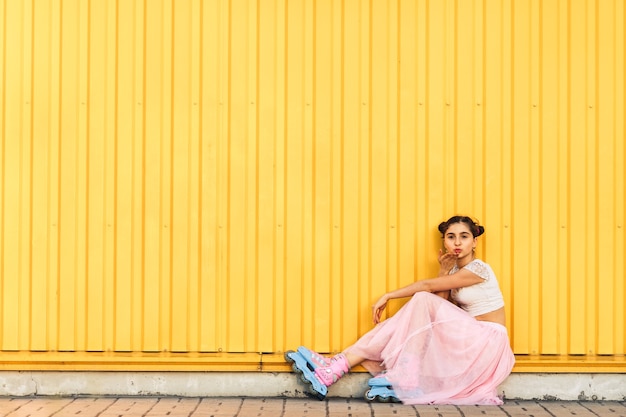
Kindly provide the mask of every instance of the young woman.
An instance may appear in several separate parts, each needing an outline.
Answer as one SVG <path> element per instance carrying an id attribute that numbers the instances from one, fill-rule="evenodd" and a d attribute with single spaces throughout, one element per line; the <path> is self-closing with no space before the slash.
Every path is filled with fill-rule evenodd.
<path id="1" fill-rule="evenodd" d="M 467 216 L 455 216 L 439 225 L 445 250 L 439 253 L 440 273 L 438 277 L 417 281 L 407 286 L 384 294 L 372 307 L 375 327 L 342 353 L 330 358 L 318 354 L 304 347 L 286 353 L 285 357 L 313 388 L 320 399 L 325 398 L 327 387 L 333 384 L 354 366 L 360 364 L 376 376 L 369 381 L 370 388 L 366 393 L 367 400 L 398 401 L 409 404 L 503 404 L 497 393 L 497 388 L 511 372 L 515 360 L 510 345 L 505 324 L 504 301 L 494 273 L 490 266 L 474 256 L 478 238 L 485 229 Z M 381 322 L 381 316 L 390 299 L 412 297 L 393 317 Z"/>

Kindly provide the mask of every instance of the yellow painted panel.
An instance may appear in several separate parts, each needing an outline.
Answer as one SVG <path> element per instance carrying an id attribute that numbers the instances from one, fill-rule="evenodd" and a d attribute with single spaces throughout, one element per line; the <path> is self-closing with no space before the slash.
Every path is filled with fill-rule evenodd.
<path id="1" fill-rule="evenodd" d="M 617 244 L 616 228 L 613 219 L 618 215 L 616 198 L 623 194 L 616 191 L 613 179 L 618 173 L 618 167 L 615 155 L 620 149 L 620 144 L 624 144 L 623 125 L 623 113 L 617 113 L 616 109 L 611 111 L 619 99 L 615 93 L 615 80 L 619 78 L 623 79 L 623 73 L 617 73 L 617 58 L 614 53 L 616 47 L 623 47 L 623 40 L 614 36 L 616 29 L 614 18 L 617 4 L 609 2 L 601 2 L 596 9 L 597 21 L 607 22 L 597 27 L 598 39 L 596 57 L 596 67 L 600 69 L 596 75 L 597 97 L 593 106 L 597 125 L 594 133 L 597 150 L 597 200 L 602 203 L 597 206 L 597 220 L 596 227 L 598 231 L 597 274 L 597 303 L 598 309 L 597 332 L 598 354 L 609 354 L 614 353 L 618 336 L 616 322 L 624 323 L 614 313 L 621 302 L 613 296 L 618 288 L 616 276 L 620 272 L 616 270 L 612 253 Z M 623 129 L 617 128 L 620 123 Z"/>
<path id="2" fill-rule="evenodd" d="M 258 30 L 268 35 L 260 39 L 258 49 L 258 68 L 257 89 L 254 100 L 256 109 L 257 127 L 256 137 L 257 145 L 257 169 L 252 179 L 258 189 L 255 197 L 257 230 L 255 243 L 256 247 L 255 260 L 257 267 L 255 282 L 258 302 L 254 318 L 258 350 L 264 352 L 275 352 L 277 343 L 283 344 L 282 334 L 278 334 L 274 319 L 284 321 L 284 294 L 283 289 L 284 277 L 278 277 L 277 257 L 282 251 L 279 243 L 283 228 L 282 209 L 277 192 L 284 182 L 281 171 L 275 169 L 276 165 L 283 163 L 284 157 L 276 158 L 284 151 L 282 133 L 279 129 L 278 115 L 275 111 L 284 97 L 278 74 L 283 71 L 284 63 L 280 65 L 278 58 L 283 53 L 284 37 L 280 40 L 283 32 L 278 29 L 282 21 L 278 2 L 273 1 L 257 11 L 260 17 Z"/>
<path id="3" fill-rule="evenodd" d="M 46 36 L 32 38 L 33 57 L 39 58 L 33 61 L 32 85 L 38 86 L 38 100 L 33 100 L 31 105 L 32 141 L 31 157 L 32 161 L 32 195 L 31 199 L 32 217 L 31 255 L 34 260 L 47 260 L 43 262 L 32 262 L 31 292 L 29 302 L 31 306 L 29 332 L 31 350 L 46 350 L 50 342 L 49 337 L 50 333 L 54 334 L 54 326 L 49 319 L 50 310 L 54 309 L 55 299 L 49 295 L 56 293 L 55 286 L 56 281 L 52 267 L 53 259 L 50 252 L 59 245 L 50 246 L 50 242 L 56 242 L 55 235 L 56 228 L 53 219 L 55 194 L 49 192 L 55 181 L 55 166 L 58 160 L 55 143 L 58 131 L 55 127 L 56 121 L 47 110 L 50 102 L 56 102 L 55 90 L 56 80 L 53 76 L 52 66 L 59 63 L 53 61 L 52 55 L 55 51 L 49 47 L 48 40 L 58 34 L 58 28 L 52 28 L 55 16 L 48 4 L 33 10 L 33 25 L 37 26 Z M 44 332 L 37 323 L 46 323 Z"/>
<path id="4" fill-rule="evenodd" d="M 349 317 L 351 325 L 340 326 L 339 340 L 336 336 L 332 342 L 332 351 L 339 351 L 356 340 L 363 320 L 359 313 L 361 305 L 360 298 L 365 282 L 362 275 L 362 263 L 361 248 L 366 239 L 360 226 L 361 219 L 360 204 L 361 183 L 360 166 L 360 144 L 363 143 L 360 115 L 364 106 L 361 91 L 360 77 L 348 75 L 359 73 L 363 68 L 361 63 L 363 55 L 361 48 L 356 47 L 360 34 L 360 19 L 362 2 L 356 1 L 346 2 L 346 6 L 355 12 L 346 16 L 342 23 L 343 35 L 338 38 L 335 48 L 339 48 L 342 56 L 340 78 L 342 87 L 341 108 L 342 117 L 336 125 L 344 139 L 337 142 L 337 162 L 341 166 L 337 170 L 339 187 L 341 194 L 337 217 L 341 232 L 340 255 L 336 262 L 342 279 L 333 282 L 335 288 L 339 287 L 341 292 L 340 308 L 342 317 Z M 344 97 L 354 97 L 355 99 L 346 101 Z"/>
<path id="5" fill-rule="evenodd" d="M 559 166 L 562 162 L 559 157 L 559 119 L 561 115 L 558 91 L 559 86 L 558 79 L 559 37 L 558 26 L 548 23 L 558 20 L 558 4 L 552 3 L 542 8 L 542 18 L 538 23 L 538 31 L 541 41 L 541 54 L 537 58 L 542 64 L 543 69 L 538 77 L 539 88 L 537 129 L 538 141 L 538 171 L 540 180 L 537 199 L 540 204 L 538 215 L 541 232 L 545 237 L 540 248 L 539 287 L 542 294 L 539 311 L 541 317 L 539 343 L 539 352 L 548 353 L 559 353 L 559 303 L 558 296 L 563 291 L 560 287 L 558 265 L 559 255 L 558 250 L 559 218 L 558 204 L 559 176 Z"/>
<path id="6" fill-rule="evenodd" d="M 339 352 L 371 328 L 371 304 L 382 292 L 437 273 L 436 255 L 441 243 L 435 226 L 451 214 L 468 213 L 487 225 L 478 252 L 496 269 L 507 304 L 507 322 L 517 355 L 558 355 L 565 361 L 533 360 L 519 369 L 579 369 L 569 355 L 623 355 L 625 343 L 624 178 L 624 3 L 618 0 L 505 2 L 401 1 L 396 2 L 251 0 L 117 1 L 40 0 L 33 2 L 7 2 L 0 10 L 2 23 L 0 141 L 0 351 L 77 352 L 124 352 L 167 362 L 177 355 L 217 352 L 278 355 L 303 343 L 321 351 Z M 154 369 L 154 362 L 130 360 L 136 368 Z M 403 304 L 399 301 L 390 304 L 391 315 Z M 236 363 L 231 356 L 218 367 Z"/>
<path id="7" fill-rule="evenodd" d="M 206 53 L 201 55 L 199 81 L 202 86 L 200 98 L 201 110 L 199 119 L 201 168 L 199 173 L 201 180 L 200 209 L 200 257 L 199 268 L 200 280 L 198 296 L 200 301 L 199 308 L 199 325 L 200 351 L 217 351 L 222 348 L 218 343 L 222 338 L 219 334 L 224 318 L 221 313 L 222 287 L 217 285 L 224 265 L 222 258 L 223 247 L 220 243 L 224 231 L 223 218 L 223 205 L 217 197 L 224 191 L 221 170 L 223 164 L 220 152 L 223 147 L 217 139 L 221 136 L 224 128 L 223 122 L 224 110 L 223 95 L 224 87 L 221 82 L 223 59 L 219 60 L 222 52 L 220 40 L 223 29 L 222 9 L 219 1 L 203 6 L 199 15 L 205 24 L 201 26 L 201 44 Z"/>
<path id="8" fill-rule="evenodd" d="M 304 257 L 304 201 L 304 152 L 303 148 L 305 116 L 304 112 L 306 107 L 304 92 L 304 53 L 303 12 L 302 8 L 287 6 L 285 10 L 286 19 L 285 54 L 285 95 L 284 156 L 284 184 L 285 194 L 283 227 L 284 231 L 285 251 L 280 263 L 285 272 L 285 304 L 284 308 L 286 312 L 284 324 L 285 344 L 290 347 L 305 343 L 312 343 L 304 325 L 303 311 L 305 307 L 302 297 L 307 268 Z M 295 276 L 301 279 L 290 279 Z"/>
<path id="9" fill-rule="evenodd" d="M 416 74 L 418 70 L 419 61 L 416 55 L 419 41 L 418 35 L 419 27 L 412 24 L 417 14 L 417 4 L 413 2 L 402 2 L 398 11 L 398 23 L 397 37 L 405 41 L 400 44 L 397 52 L 399 56 L 404 57 L 398 64 L 397 72 L 398 82 L 404 86 L 398 93 L 397 106 L 397 166 L 393 168 L 396 179 L 396 191 L 398 200 L 396 214 L 397 218 L 396 224 L 389 226 L 396 229 L 397 237 L 395 243 L 397 269 L 393 275 L 390 274 L 389 281 L 391 286 L 400 287 L 409 284 L 416 273 L 416 246 L 418 242 L 416 235 L 417 225 L 415 216 L 418 203 L 416 197 L 416 181 L 418 168 L 416 162 L 418 144 L 415 139 L 418 135 L 418 123 L 415 116 L 420 107 L 416 101 L 415 95 L 418 90 Z"/>
<path id="10" fill-rule="evenodd" d="M 570 229 L 568 234 L 569 256 L 570 293 L 569 298 L 570 309 L 568 318 L 570 323 L 578 323 L 577 327 L 569 330 L 569 352 L 576 354 L 585 354 L 587 349 L 585 337 L 587 306 L 584 296 L 587 290 L 586 285 L 586 250 L 585 245 L 586 239 L 578 245 L 570 240 L 579 234 L 586 235 L 586 212 L 585 208 L 588 192 L 586 185 L 587 172 L 586 149 L 586 140 L 588 133 L 586 125 L 586 116 L 588 105 L 584 87 L 587 81 L 585 76 L 586 60 L 586 34 L 583 30 L 586 26 L 585 18 L 586 12 L 578 4 L 574 4 L 571 10 L 571 19 L 570 24 L 582 28 L 572 32 L 567 42 L 580 47 L 571 49 L 569 60 L 570 70 L 568 75 L 571 81 L 568 86 L 569 92 L 569 117 L 571 125 L 567 127 L 568 131 L 567 151 L 569 155 L 568 189 L 569 199 L 568 225 Z"/>
<path id="11" fill-rule="evenodd" d="M 169 290 L 169 299 L 165 302 L 169 311 L 168 326 L 163 328 L 164 333 L 174 352 L 188 351 L 188 331 L 191 304 L 194 300 L 190 297 L 189 288 L 192 281 L 190 270 L 191 263 L 188 257 L 192 253 L 190 230 L 189 226 L 192 221 L 189 204 L 192 193 L 189 173 L 193 165 L 190 159 L 191 141 L 194 136 L 190 130 L 190 121 L 193 113 L 192 100 L 190 96 L 192 76 L 191 65 L 191 33 L 192 23 L 190 17 L 190 5 L 188 1 L 182 1 L 173 9 L 171 35 L 176 47 L 170 49 L 171 91 L 170 101 L 171 107 L 169 116 L 171 123 L 172 134 L 169 140 L 167 153 L 170 160 L 170 224 L 168 240 L 179 243 L 170 247 L 170 270 L 166 272 Z"/>
<path id="12" fill-rule="evenodd" d="M 142 270 L 141 257 L 136 255 L 141 254 L 142 216 L 140 200 L 133 197 L 142 188 L 137 173 L 141 166 L 140 140 L 119 140 L 137 135 L 134 124 L 135 112 L 138 103 L 137 70 L 134 56 L 137 51 L 136 30 L 141 29 L 135 26 L 133 3 L 118 3 L 119 19 L 115 36 L 129 41 L 116 44 L 118 61 L 112 60 L 114 65 L 123 67 L 125 71 L 118 71 L 116 82 L 117 88 L 128 93 L 117 97 L 116 104 L 112 109 L 116 118 L 115 132 L 118 139 L 113 150 L 116 168 L 114 181 L 115 193 L 114 207 L 115 225 L 115 245 L 114 295 L 115 301 L 113 347 L 114 351 L 131 351 L 140 345 L 140 333 L 133 330 L 140 329 L 141 299 L 136 288 L 140 288 Z"/>
<path id="13" fill-rule="evenodd" d="M 77 311 L 80 307 L 76 302 L 77 275 L 81 261 L 78 251 L 84 251 L 84 246 L 79 247 L 79 239 L 83 238 L 84 234 L 79 234 L 79 221 L 84 213 L 80 208 L 78 181 L 83 176 L 77 175 L 79 167 L 78 114 L 80 103 L 78 99 L 78 66 L 76 60 L 76 43 L 60 48 L 59 65 L 59 78 L 60 96 L 58 104 L 63 111 L 59 115 L 59 158 L 58 221 L 59 228 L 58 253 L 58 280 L 59 290 L 57 298 L 59 307 L 55 319 L 58 323 L 58 345 L 51 347 L 62 351 L 76 349 L 76 329 Z M 70 4 L 68 8 L 60 11 L 60 20 L 64 21 L 64 35 L 78 40 L 79 34 L 77 14 L 78 10 Z"/>

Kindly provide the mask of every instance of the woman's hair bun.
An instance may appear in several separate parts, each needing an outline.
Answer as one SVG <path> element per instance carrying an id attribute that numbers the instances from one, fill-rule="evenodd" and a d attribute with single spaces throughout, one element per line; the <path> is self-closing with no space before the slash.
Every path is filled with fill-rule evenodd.
<path id="1" fill-rule="evenodd" d="M 443 236 L 447 230 L 452 224 L 461 223 L 466 224 L 472 233 L 473 237 L 481 236 L 485 232 L 485 228 L 468 216 L 461 216 L 457 215 L 452 217 L 446 221 L 439 224 L 438 229 Z"/>

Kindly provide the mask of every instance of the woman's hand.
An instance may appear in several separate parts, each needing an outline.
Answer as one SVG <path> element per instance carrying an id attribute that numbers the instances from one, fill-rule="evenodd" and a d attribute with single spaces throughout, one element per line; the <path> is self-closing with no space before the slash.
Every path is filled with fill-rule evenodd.
<path id="1" fill-rule="evenodd" d="M 439 276 L 447 275 L 451 269 L 455 266 L 457 261 L 457 257 L 455 254 L 447 252 L 445 253 L 440 248 L 439 252 L 438 261 L 440 265 L 440 269 Z"/>
<path id="2" fill-rule="evenodd" d="M 389 298 L 387 294 L 385 294 L 372 306 L 373 314 L 373 322 L 376 324 L 380 323 L 380 321 L 382 313 L 386 307 Z"/>

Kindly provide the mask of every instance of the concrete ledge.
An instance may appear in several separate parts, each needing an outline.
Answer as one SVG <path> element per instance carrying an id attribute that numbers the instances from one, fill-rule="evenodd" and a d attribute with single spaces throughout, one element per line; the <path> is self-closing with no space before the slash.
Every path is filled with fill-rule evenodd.
<path id="1" fill-rule="evenodd" d="M 0 371 L 0 396 L 173 396 L 196 397 L 304 397 L 303 386 L 294 373 L 275 372 L 143 372 L 42 371 Z M 533 400 L 567 400 L 584 401 L 589 400 L 626 401 L 626 374 L 548 374 L 520 373 L 511 375 L 500 387 L 500 394 L 508 399 Z M 366 388 L 369 373 L 350 373 L 329 390 L 329 397 L 362 397 Z"/>

